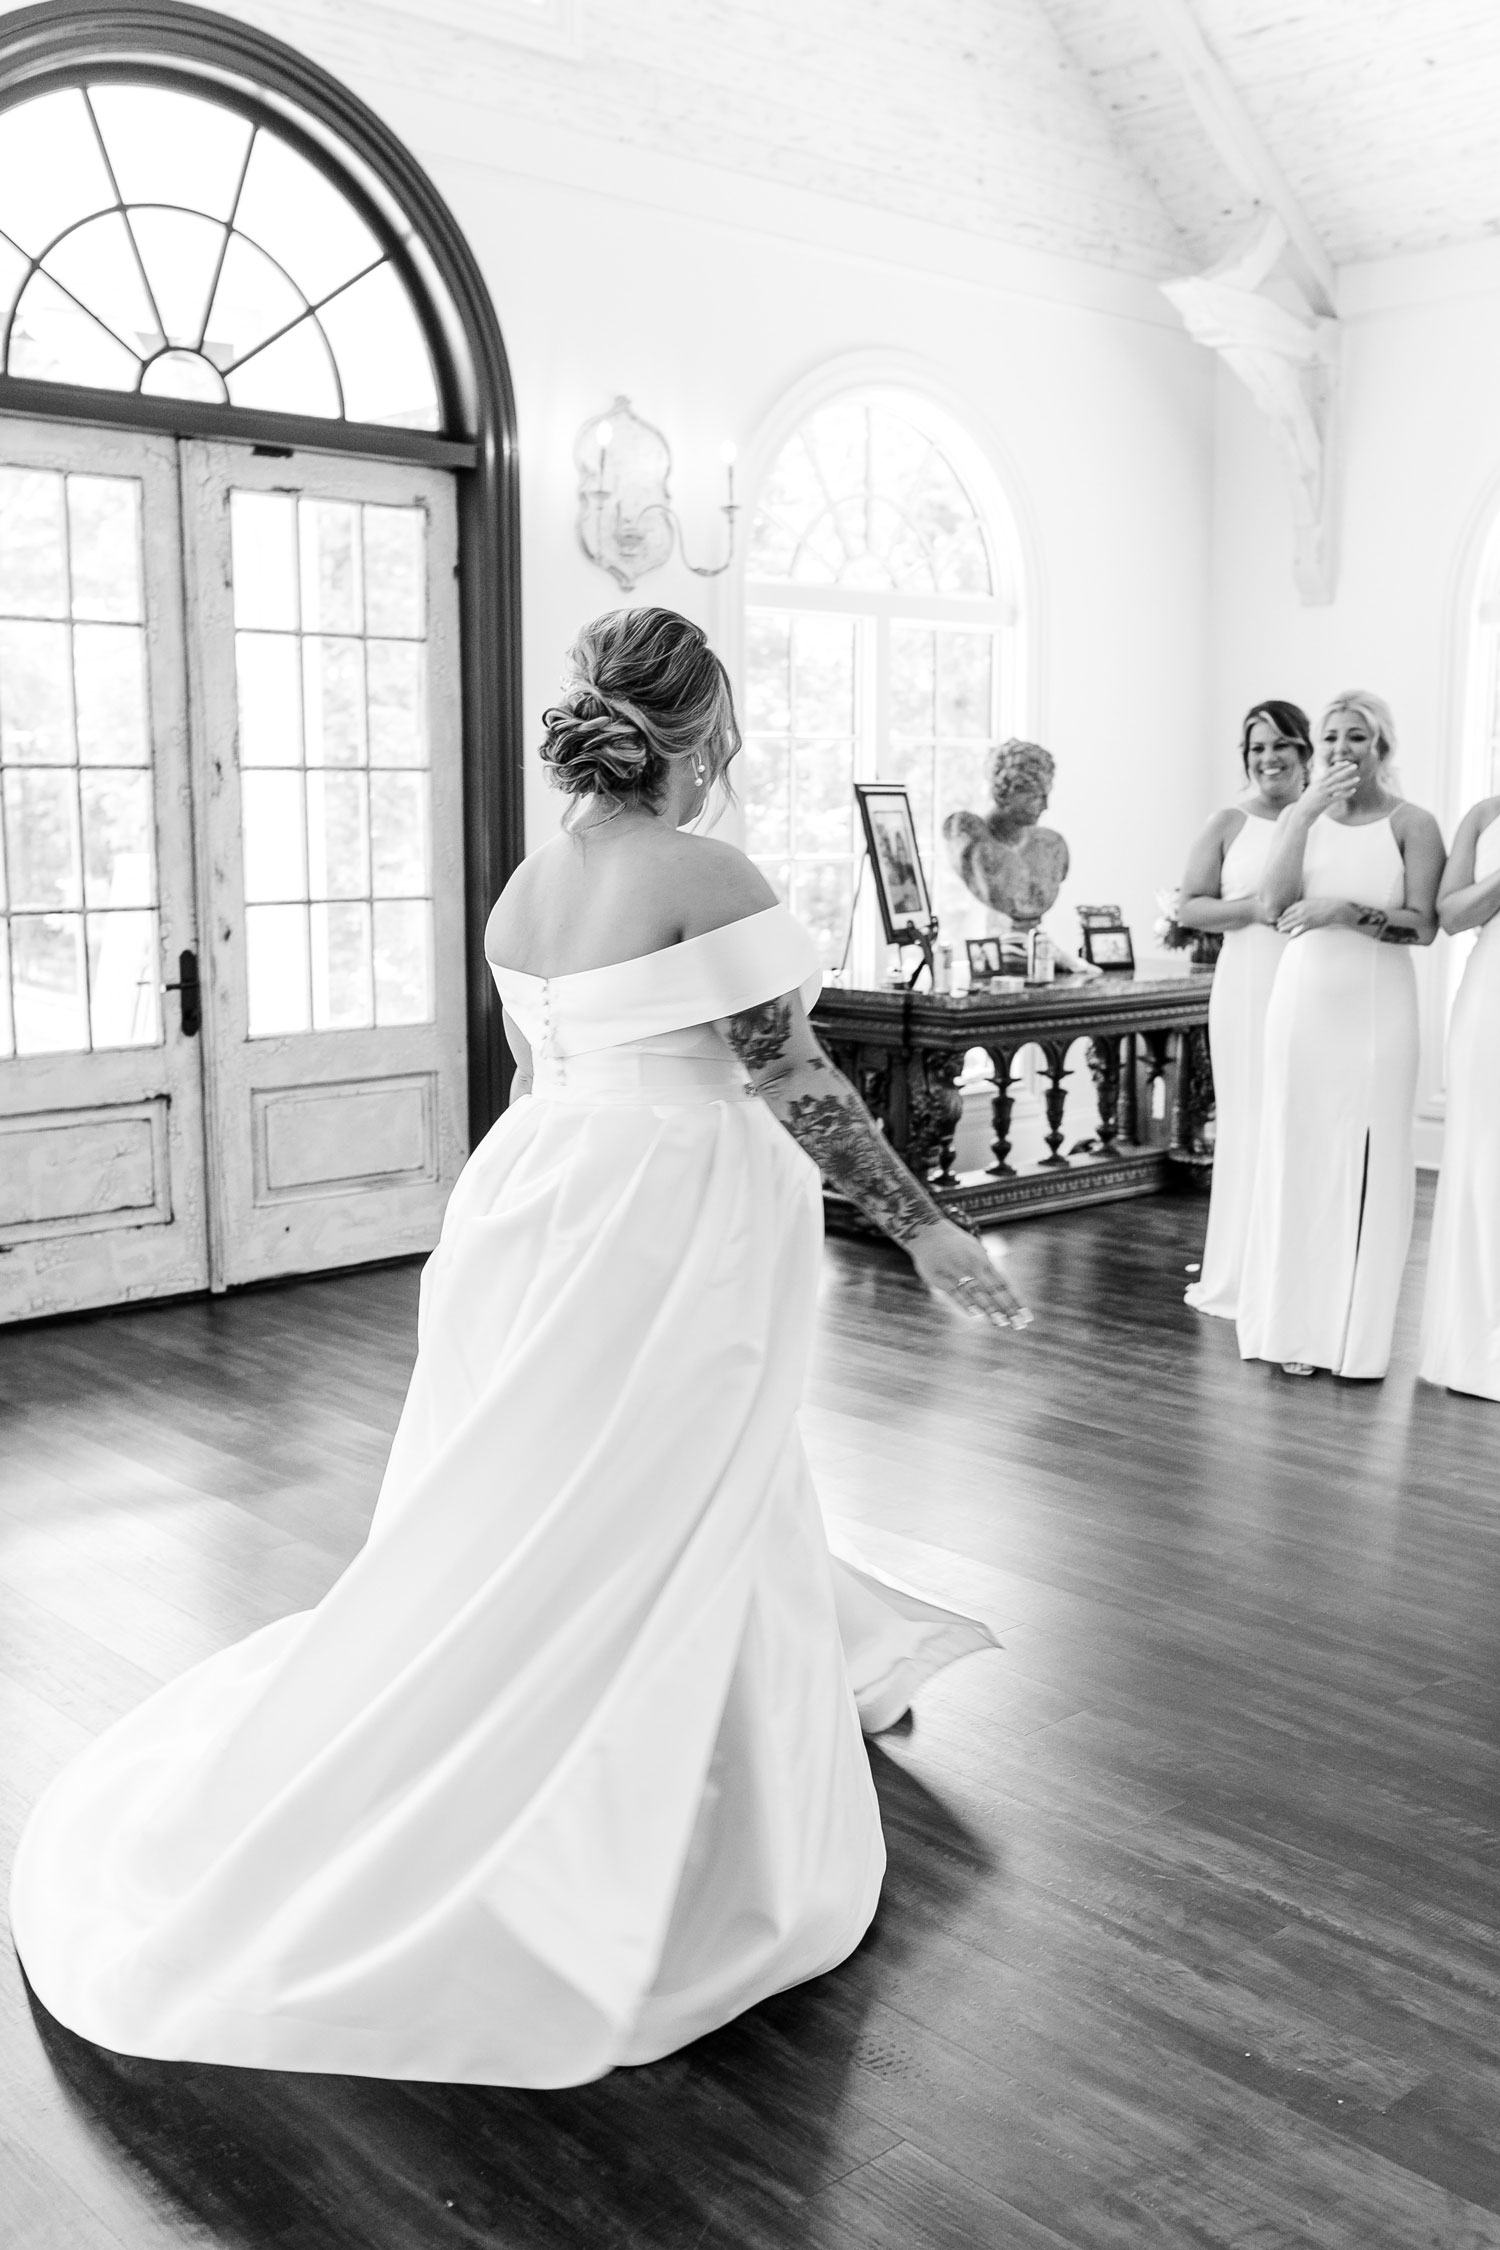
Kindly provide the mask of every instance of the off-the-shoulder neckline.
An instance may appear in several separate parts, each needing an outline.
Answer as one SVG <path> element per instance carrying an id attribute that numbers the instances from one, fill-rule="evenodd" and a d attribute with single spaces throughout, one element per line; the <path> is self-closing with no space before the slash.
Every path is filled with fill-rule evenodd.
<path id="1" fill-rule="evenodd" d="M 679 954 L 688 947 L 701 944 L 770 915 L 787 913 L 785 907 L 778 903 L 673 944 L 616 962 L 596 965 L 587 969 L 547 976 L 520 970 L 485 956 L 496 973 L 536 984 L 554 985 L 632 968 L 656 959 Z"/>

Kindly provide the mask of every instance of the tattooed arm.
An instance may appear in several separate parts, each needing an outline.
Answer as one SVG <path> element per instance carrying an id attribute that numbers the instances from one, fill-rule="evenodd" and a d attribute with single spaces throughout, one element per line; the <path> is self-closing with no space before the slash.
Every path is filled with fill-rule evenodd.
<path id="1" fill-rule="evenodd" d="M 824 1054 L 808 1022 L 798 993 L 792 992 L 715 1025 L 742 1062 L 757 1093 L 818 1166 L 825 1180 L 909 1253 L 922 1279 L 965 1309 L 1007 1325 L 1022 1310 L 1018 1298 L 973 1235 L 947 1218 L 890 1146 L 856 1092 Z"/>
<path id="2" fill-rule="evenodd" d="M 1378 943 L 1407 946 L 1431 945 L 1438 929 L 1437 892 L 1444 865 L 1444 848 L 1436 820 L 1423 809 L 1402 801 L 1392 813 L 1392 832 L 1404 862 L 1403 905 L 1387 910 L 1351 900 L 1322 896 L 1296 900 L 1280 916 L 1276 927 L 1292 938 L 1318 928 L 1339 927 L 1354 929 Z"/>

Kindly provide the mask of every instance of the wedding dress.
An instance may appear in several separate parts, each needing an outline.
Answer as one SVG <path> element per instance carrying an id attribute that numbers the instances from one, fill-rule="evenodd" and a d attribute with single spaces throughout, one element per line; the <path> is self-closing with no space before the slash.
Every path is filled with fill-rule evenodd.
<path id="1" fill-rule="evenodd" d="M 1433 1217 L 1422 1330 L 1420 1372 L 1425 1381 L 1492 1400 L 1500 1400 L 1500 915 L 1482 925 L 1465 966 L 1449 1029 L 1444 1144 Z M 1500 818 L 1482 830 L 1475 849 L 1474 880 L 1482 883 L 1500 870 Z"/>
<path id="2" fill-rule="evenodd" d="M 993 1640 L 987 1630 L 832 1562 L 796 1428 L 818 1276 L 822 1208 L 817 1170 L 749 1087 L 711 1021 L 817 980 L 811 940 L 779 906 L 655 955 L 549 980 L 495 967 L 502 998 L 534 1046 L 535 1091 L 504 1114 L 464 1168 L 422 1282 L 418 1358 L 367 1544 L 316 1609 L 275 1623 L 167 1685 L 60 1773 L 31 1816 L 14 1865 L 12 1931 L 34 1989 L 55 2017 L 95 2043 L 146 2057 L 420 2079 L 558 2087 L 660 2056 L 849 1955 L 874 1914 L 885 1861 L 862 1727 L 890 1724 L 928 1672 Z"/>
<path id="3" fill-rule="evenodd" d="M 1415 1197 L 1413 1119 L 1418 1053 L 1417 993 L 1410 954 L 1346 926 L 1313 928 L 1290 940 L 1278 966 L 1267 1013 L 1260 1147 L 1239 1295 L 1238 1340 L 1242 1357 L 1308 1364 L 1354 1378 L 1383 1377 L 1389 1362 L 1399 1290 L 1410 1241 Z M 1304 851 L 1303 897 L 1333 897 L 1390 911 L 1402 904 L 1406 871 L 1389 818 L 1353 825 L 1323 816 L 1313 824 Z"/>
<path id="4" fill-rule="evenodd" d="M 1258 1148 L 1266 1013 L 1277 967 L 1288 940 L 1275 928 L 1260 922 L 1225 933 L 1214 975 L 1209 1006 L 1209 1040 L 1214 1079 L 1216 1125 L 1211 1199 L 1200 1278 L 1185 1291 L 1185 1301 L 1198 1311 L 1229 1319 L 1235 1318 Z M 1221 895 L 1226 901 L 1251 897 L 1259 888 L 1278 823 L 1247 815 L 1222 857 Z"/>

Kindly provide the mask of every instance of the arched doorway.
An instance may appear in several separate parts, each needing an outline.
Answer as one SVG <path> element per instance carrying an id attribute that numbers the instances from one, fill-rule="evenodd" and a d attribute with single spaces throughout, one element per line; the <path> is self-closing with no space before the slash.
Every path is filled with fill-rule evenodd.
<path id="1" fill-rule="evenodd" d="M 741 784 L 748 847 L 779 892 L 818 937 L 829 969 L 848 951 L 855 982 L 873 982 L 879 967 L 874 913 L 853 908 L 861 847 L 855 831 L 852 784 L 881 778 L 907 784 L 944 937 L 981 933 L 985 916 L 945 863 L 940 822 L 949 810 L 983 802 L 982 763 L 990 742 L 1023 724 L 1023 570 L 1016 526 L 997 481 L 956 419 L 914 391 L 866 384 L 815 403 L 783 439 L 758 490 L 746 565 L 743 671 L 746 748 Z"/>
<path id="2" fill-rule="evenodd" d="M 427 1248 L 464 1148 L 500 1106 L 505 1052 L 481 948 L 484 914 L 520 849 L 517 535 L 513 404 L 498 330 L 473 258 L 436 190 L 378 120 L 329 76 L 267 36 L 190 6 L 25 9 L 0 28 L 0 838 L 7 887 L 0 901 L 1 1314 L 13 1318 Z"/>

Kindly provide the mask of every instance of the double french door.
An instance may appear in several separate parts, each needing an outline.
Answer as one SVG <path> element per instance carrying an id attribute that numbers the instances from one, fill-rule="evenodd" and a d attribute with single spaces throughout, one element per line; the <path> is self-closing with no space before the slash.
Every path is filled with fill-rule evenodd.
<path id="1" fill-rule="evenodd" d="M 455 522 L 451 480 L 430 469 L 10 420 L 0 432 L 0 1318 L 14 1319 L 380 1258 L 430 1247 L 465 1148 L 464 976 Z"/>

